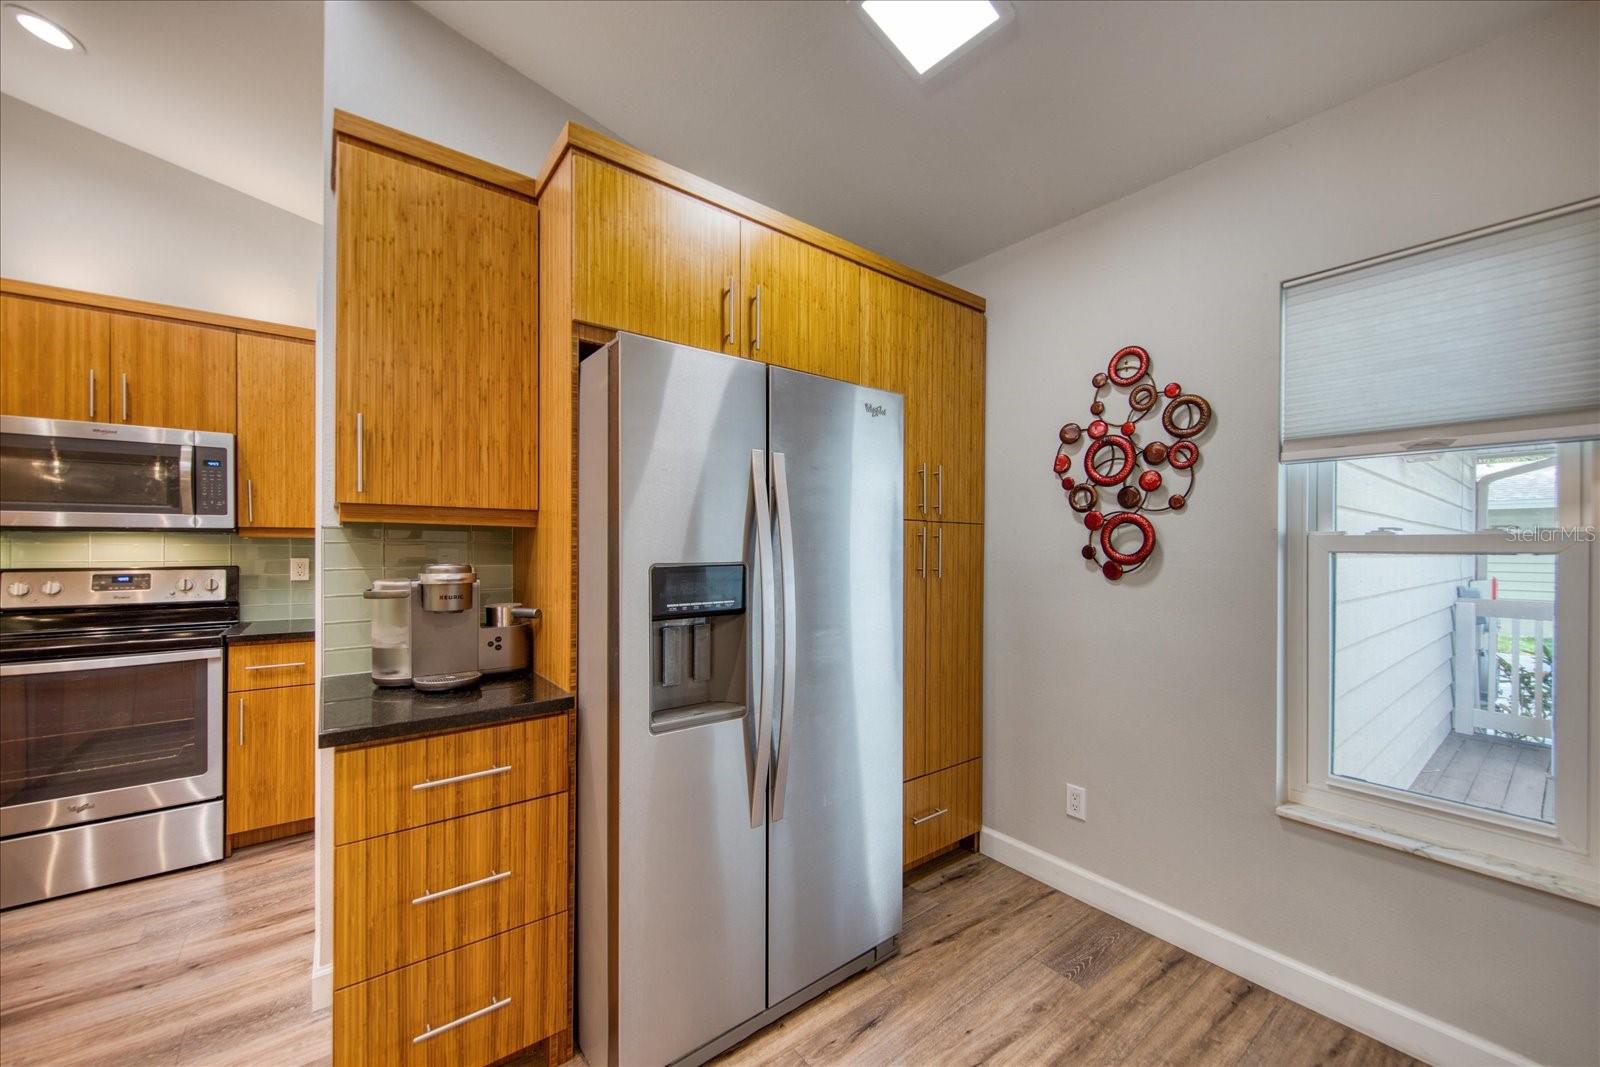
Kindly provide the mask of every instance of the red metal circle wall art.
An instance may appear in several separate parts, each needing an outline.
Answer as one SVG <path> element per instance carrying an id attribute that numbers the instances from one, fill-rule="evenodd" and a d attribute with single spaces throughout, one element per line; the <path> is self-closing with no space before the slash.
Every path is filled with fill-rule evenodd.
<path id="1" fill-rule="evenodd" d="M 1212 405 L 1201 395 L 1185 391 L 1177 381 L 1158 385 L 1147 349 L 1132 344 L 1113 353 L 1104 371 L 1095 373 L 1090 381 L 1094 389 L 1087 428 L 1071 421 L 1060 427 L 1052 469 L 1072 511 L 1081 515 L 1089 537 L 1080 554 L 1089 565 L 1097 565 L 1106 579 L 1116 581 L 1147 563 L 1158 542 L 1151 515 L 1184 510 L 1192 496 L 1201 451 L 1195 440 L 1212 424 Z M 1111 421 L 1105 399 L 1122 392 L 1128 414 L 1119 422 Z M 1070 451 L 1085 440 L 1089 441 L 1081 459 L 1082 483 L 1065 474 L 1075 466 Z M 1099 511 L 1099 488 L 1107 489 L 1122 511 Z M 1140 440 L 1144 417 L 1159 410 L 1159 415 L 1151 421 L 1151 440 Z"/>

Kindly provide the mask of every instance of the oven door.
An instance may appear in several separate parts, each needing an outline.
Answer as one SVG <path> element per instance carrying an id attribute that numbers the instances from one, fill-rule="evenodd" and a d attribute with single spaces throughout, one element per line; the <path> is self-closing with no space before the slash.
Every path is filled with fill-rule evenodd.
<path id="1" fill-rule="evenodd" d="M 0 525 L 19 527 L 160 529 L 232 526 L 232 436 L 163 428 L 4 416 L 0 418 Z"/>
<path id="2" fill-rule="evenodd" d="M 0 838 L 220 797 L 222 789 L 223 667 L 220 647 L 0 665 Z"/>

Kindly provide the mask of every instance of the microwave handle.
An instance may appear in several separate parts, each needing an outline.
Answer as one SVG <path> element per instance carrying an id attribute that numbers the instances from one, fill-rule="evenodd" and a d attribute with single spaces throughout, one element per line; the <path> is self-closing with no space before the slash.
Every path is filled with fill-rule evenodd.
<path id="1" fill-rule="evenodd" d="M 191 444 L 181 445 L 179 451 L 180 514 L 187 516 L 195 516 L 194 485 L 194 470 L 195 446 Z"/>

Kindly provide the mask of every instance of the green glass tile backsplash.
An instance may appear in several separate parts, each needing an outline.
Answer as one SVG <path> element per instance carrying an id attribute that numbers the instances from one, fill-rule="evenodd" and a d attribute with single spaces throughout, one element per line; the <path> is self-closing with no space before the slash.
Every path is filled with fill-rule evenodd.
<path id="1" fill-rule="evenodd" d="M 371 672 L 370 603 L 360 595 L 378 578 L 408 578 L 416 576 L 424 565 L 437 562 L 463 562 L 473 564 L 480 579 L 480 600 L 484 604 L 512 600 L 513 533 L 510 529 L 354 525 L 323 527 L 323 676 Z"/>

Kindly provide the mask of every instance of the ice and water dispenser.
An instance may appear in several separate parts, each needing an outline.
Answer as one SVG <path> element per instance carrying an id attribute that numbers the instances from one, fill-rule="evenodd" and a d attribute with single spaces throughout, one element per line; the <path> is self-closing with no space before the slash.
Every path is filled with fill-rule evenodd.
<path id="1" fill-rule="evenodd" d="M 748 645 L 746 641 L 745 567 L 742 563 L 654 565 L 651 569 L 651 732 L 660 733 L 741 717 L 746 711 Z"/>

